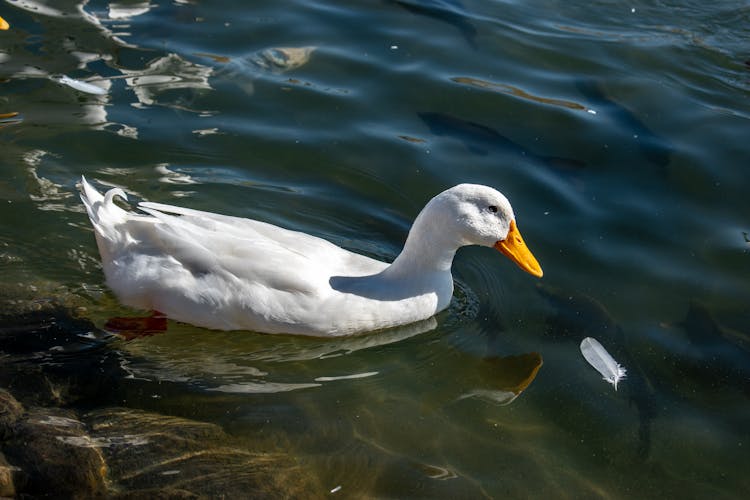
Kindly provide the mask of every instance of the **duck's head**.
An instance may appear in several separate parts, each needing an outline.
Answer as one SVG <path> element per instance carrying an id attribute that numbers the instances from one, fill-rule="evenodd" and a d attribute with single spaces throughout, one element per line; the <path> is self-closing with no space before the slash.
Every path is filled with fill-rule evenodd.
<path id="1" fill-rule="evenodd" d="M 431 200 L 425 208 L 425 212 L 430 212 L 434 225 L 432 229 L 457 236 L 457 246 L 472 245 L 481 245 L 495 248 L 512 260 L 522 269 L 539 278 L 544 274 L 538 262 L 526 245 L 517 227 L 513 210 L 507 198 L 495 189 L 483 185 L 469 184 L 460 184 L 442 192 Z"/>

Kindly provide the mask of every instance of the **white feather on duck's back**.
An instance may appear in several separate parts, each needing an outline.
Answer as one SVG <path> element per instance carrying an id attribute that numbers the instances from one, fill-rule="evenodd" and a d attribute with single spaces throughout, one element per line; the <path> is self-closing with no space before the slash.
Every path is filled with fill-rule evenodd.
<path id="1" fill-rule="evenodd" d="M 348 251 L 325 240 L 258 221 L 149 202 L 139 204 L 146 216 L 122 210 L 113 203 L 114 196 L 125 196 L 121 190 L 110 190 L 103 196 L 82 177 L 82 199 L 94 227 L 107 283 L 122 303 L 136 308 L 158 310 L 170 318 L 208 328 L 328 336 L 347 335 L 425 320 L 449 305 L 453 291 L 451 265 L 457 248 L 472 244 L 496 247 L 529 273 L 541 277 L 541 269 L 521 238 L 510 203 L 500 192 L 486 186 L 463 184 L 449 189 L 434 197 L 417 216 L 400 255 L 390 264 Z"/>

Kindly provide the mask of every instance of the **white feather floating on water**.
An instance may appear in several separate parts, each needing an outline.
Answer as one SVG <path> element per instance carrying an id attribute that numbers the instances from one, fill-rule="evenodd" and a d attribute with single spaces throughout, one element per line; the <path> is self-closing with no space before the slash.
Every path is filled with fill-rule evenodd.
<path id="1" fill-rule="evenodd" d="M 602 375 L 604 380 L 612 384 L 616 391 L 619 380 L 626 378 L 626 369 L 616 362 L 612 357 L 596 339 L 589 337 L 583 339 L 580 345 L 581 352 L 585 359 Z"/>

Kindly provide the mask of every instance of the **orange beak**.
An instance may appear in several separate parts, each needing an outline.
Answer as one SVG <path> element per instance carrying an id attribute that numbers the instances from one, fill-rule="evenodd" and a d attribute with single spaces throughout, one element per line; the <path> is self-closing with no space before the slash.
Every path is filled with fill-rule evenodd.
<path id="1" fill-rule="evenodd" d="M 9 25 L 1 16 L 0 18 L 0 30 L 8 30 L 10 26 Z"/>
<path id="2" fill-rule="evenodd" d="M 514 221 L 511 221 L 509 231 L 505 240 L 499 241 L 493 247 L 500 251 L 518 265 L 523 270 L 537 277 L 543 277 L 543 272 L 538 262 L 526 245 Z"/>

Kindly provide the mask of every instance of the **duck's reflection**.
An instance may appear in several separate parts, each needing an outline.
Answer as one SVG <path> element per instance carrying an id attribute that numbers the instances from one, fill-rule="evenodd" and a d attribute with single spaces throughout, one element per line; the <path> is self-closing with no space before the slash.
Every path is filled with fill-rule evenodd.
<path id="1" fill-rule="evenodd" d="M 321 338 L 286 335 L 269 335 L 246 332 L 227 332 L 206 330 L 172 322 L 163 331 L 160 324 L 154 327 L 153 317 L 145 318 L 114 318 L 120 327 L 126 324 L 122 320 L 134 321 L 135 329 L 114 331 L 123 342 L 117 347 L 128 355 L 126 370 L 132 378 L 162 381 L 189 382 L 206 390 L 230 393 L 271 393 L 310 388 L 341 381 L 373 377 L 378 374 L 352 361 L 348 355 L 361 351 L 393 344 L 432 330 L 438 325 L 435 318 L 393 329 L 364 335 L 334 338 Z M 143 333 L 144 324 L 149 332 Z"/>
<path id="2" fill-rule="evenodd" d="M 0 114 L 0 129 L 4 128 L 11 125 L 18 124 L 23 122 L 23 117 L 17 112 L 11 112 L 5 113 Z"/>
<path id="3" fill-rule="evenodd" d="M 539 370 L 543 364 L 542 356 L 536 352 L 522 354 L 500 357 L 492 357 L 481 360 L 478 366 L 479 386 L 462 395 L 459 399 L 476 397 L 502 405 L 511 404 L 535 379 Z"/>
<path id="4" fill-rule="evenodd" d="M 264 394 L 307 389 L 333 384 L 355 384 L 367 380 L 375 380 L 382 375 L 375 364 L 362 364 L 363 351 L 401 342 L 434 329 L 438 325 L 435 318 L 393 329 L 364 335 L 330 339 L 280 335 L 266 335 L 247 332 L 229 332 L 209 331 L 175 323 L 169 323 L 169 333 L 165 334 L 134 337 L 127 332 L 120 337 L 128 340 L 117 347 L 128 354 L 126 371 L 134 378 L 158 381 L 187 382 L 211 392 L 243 394 Z M 456 374 L 449 370 L 442 374 L 455 380 L 451 384 L 435 382 L 436 391 L 426 396 L 438 407 L 470 398 L 475 398 L 506 406 L 516 400 L 534 381 L 543 363 L 542 356 L 537 352 L 516 355 L 495 356 L 477 360 L 475 355 L 457 354 L 466 358 L 452 365 L 468 367 L 459 376 L 462 382 L 455 384 Z M 417 363 L 411 369 L 422 371 Z"/>

